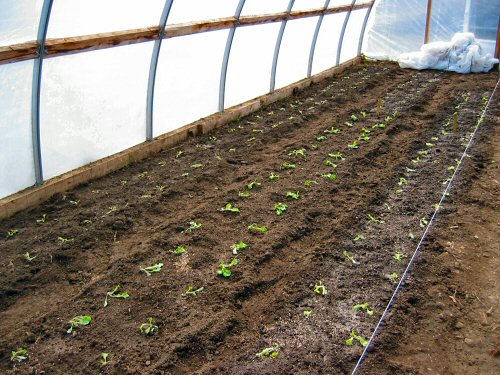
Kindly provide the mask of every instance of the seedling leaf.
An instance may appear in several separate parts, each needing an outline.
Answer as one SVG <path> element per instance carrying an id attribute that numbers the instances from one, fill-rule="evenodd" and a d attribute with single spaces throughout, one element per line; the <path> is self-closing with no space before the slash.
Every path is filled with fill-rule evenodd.
<path id="1" fill-rule="evenodd" d="M 276 345 L 272 347 L 265 348 L 255 355 L 264 358 L 277 358 L 279 354 L 279 347 L 280 346 Z"/>
<path id="2" fill-rule="evenodd" d="M 158 263 L 151 266 L 143 268 L 140 268 L 140 272 L 141 271 L 145 272 L 147 276 L 151 276 L 152 273 L 156 273 L 160 272 L 163 266 L 163 263 Z"/>
<path id="3" fill-rule="evenodd" d="M 27 353 L 28 355 L 28 350 L 23 348 L 11 352 L 11 361 L 23 362 L 24 361 L 28 359 Z"/>
<path id="4" fill-rule="evenodd" d="M 84 316 L 77 316 L 71 319 L 69 322 L 71 326 L 67 331 L 67 333 L 71 334 L 74 330 L 76 328 L 80 326 L 84 326 L 88 325 L 92 321 L 92 317 L 88 315 Z"/>
<path id="5" fill-rule="evenodd" d="M 235 255 L 237 255 L 239 251 L 243 250 L 249 247 L 248 246 L 246 243 L 245 243 L 241 241 L 238 243 L 234 243 L 236 244 L 231 245 L 232 253 Z"/>
<path id="6" fill-rule="evenodd" d="M 275 204 L 275 211 L 278 216 L 280 216 L 285 212 L 286 212 L 289 207 L 287 204 L 284 204 L 279 202 Z"/>
<path id="7" fill-rule="evenodd" d="M 326 295 L 328 294 L 328 290 L 327 289 L 322 282 L 323 281 L 320 281 L 316 283 L 315 284 L 314 292 L 321 295 Z"/>
<path id="8" fill-rule="evenodd" d="M 153 319 L 154 318 L 150 317 L 148 318 L 148 322 L 144 323 L 141 324 L 139 328 L 141 333 L 143 333 L 148 336 L 149 335 L 153 335 L 157 330 L 158 332 L 158 325 L 154 324 Z"/>
<path id="9" fill-rule="evenodd" d="M 107 307 L 108 303 L 108 297 L 115 298 L 129 299 L 129 295 L 128 292 L 123 292 L 119 293 L 121 286 L 118 284 L 112 291 L 108 291 L 106 294 L 105 300 L 104 303 L 104 307 Z"/>
<path id="10" fill-rule="evenodd" d="M 224 212 L 230 212 L 239 213 L 241 210 L 238 208 L 237 207 L 233 207 L 232 203 L 227 203 L 224 208 L 219 209 Z"/>

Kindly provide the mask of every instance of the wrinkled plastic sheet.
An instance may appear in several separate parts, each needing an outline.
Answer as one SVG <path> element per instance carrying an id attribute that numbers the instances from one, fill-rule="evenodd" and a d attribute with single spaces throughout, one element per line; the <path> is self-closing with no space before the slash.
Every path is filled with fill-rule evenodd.
<path id="1" fill-rule="evenodd" d="M 493 58 L 490 53 L 485 52 L 475 38 L 474 33 L 456 33 L 449 42 L 436 42 L 423 45 L 418 52 L 402 53 L 397 60 L 402 68 L 423 69 L 434 69 L 451 71 L 459 73 L 472 73 L 486 72 L 492 69 L 493 65 L 498 63 L 498 59 Z"/>

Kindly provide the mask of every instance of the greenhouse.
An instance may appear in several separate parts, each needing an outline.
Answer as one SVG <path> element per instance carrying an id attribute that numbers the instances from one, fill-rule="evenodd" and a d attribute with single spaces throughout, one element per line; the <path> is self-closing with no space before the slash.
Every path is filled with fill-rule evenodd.
<path id="1" fill-rule="evenodd" d="M 0 373 L 115 374 L 296 374 L 494 373 L 499 364 L 497 271 L 500 266 L 498 57 L 500 52 L 500 0 L 204 0 L 86 0 L 0 0 L 0 247 L 2 258 L 0 278 Z"/>

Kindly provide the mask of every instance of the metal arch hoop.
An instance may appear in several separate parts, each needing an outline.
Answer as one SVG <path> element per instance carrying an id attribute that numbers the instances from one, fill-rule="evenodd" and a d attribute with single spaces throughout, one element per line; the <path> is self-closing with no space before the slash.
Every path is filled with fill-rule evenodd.
<path id="1" fill-rule="evenodd" d="M 375 1 L 374 0 L 370 8 L 368 8 L 360 33 L 358 44 L 357 54 L 358 56 L 361 55 L 361 52 L 363 44 L 365 34 L 367 23 L 374 5 L 375 3 Z"/>
<path id="2" fill-rule="evenodd" d="M 45 53 L 45 43 L 49 20 L 52 8 L 53 0 L 44 0 L 41 13 L 37 37 L 37 42 L 39 49 L 37 53 L 38 54 L 38 58 L 34 60 L 32 87 L 32 98 L 31 115 L 33 156 L 35 173 L 35 179 L 36 185 L 40 185 L 44 183 L 43 173 L 40 136 L 40 102 L 41 80 L 43 60 Z"/>
<path id="3" fill-rule="evenodd" d="M 275 84 L 277 65 L 279 54 L 280 48 L 282 41 L 287 22 L 286 19 L 282 21 L 278 35 L 275 47 L 271 71 L 270 92 L 273 92 L 275 88 Z M 294 4 L 295 0 L 290 0 L 286 10 L 287 16 L 289 16 Z"/>
<path id="4" fill-rule="evenodd" d="M 227 72 L 229 57 L 236 28 L 239 24 L 239 20 L 243 7 L 245 3 L 245 0 L 240 0 L 237 6 L 234 17 L 236 19 L 235 26 L 230 29 L 226 43 L 221 70 L 220 80 L 219 87 L 219 112 L 224 112 L 225 91 Z"/>
<path id="5" fill-rule="evenodd" d="M 166 25 L 174 0 L 166 0 L 160 19 L 158 39 L 155 40 L 151 59 L 148 82 L 147 93 L 146 122 L 146 140 L 149 141 L 153 139 L 153 112 L 154 96 L 155 82 L 159 55 L 163 37 L 165 36 L 165 31 Z"/>
<path id="6" fill-rule="evenodd" d="M 324 13 L 319 16 L 316 26 L 311 45 L 309 57 L 307 74 L 307 78 L 311 78 L 313 60 L 318 36 L 322 23 L 324 17 Z M 330 0 L 326 0 L 324 4 L 324 9 L 325 11 L 328 7 L 330 2 Z"/>
<path id="7" fill-rule="evenodd" d="M 353 7 L 356 1 L 357 0 L 352 0 L 351 5 L 351 7 L 348 12 L 344 20 L 344 21 L 339 38 L 339 41 L 337 51 L 336 62 L 336 66 L 338 66 L 340 62 L 341 53 L 344 37 L 346 28 L 352 11 L 352 7 Z"/>

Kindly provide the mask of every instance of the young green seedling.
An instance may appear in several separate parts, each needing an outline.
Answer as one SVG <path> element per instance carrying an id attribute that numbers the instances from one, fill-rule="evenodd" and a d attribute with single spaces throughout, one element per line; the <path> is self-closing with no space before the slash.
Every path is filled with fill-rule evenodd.
<path id="1" fill-rule="evenodd" d="M 280 346 L 276 345 L 272 347 L 265 348 L 258 353 L 256 353 L 256 356 L 263 358 L 277 358 L 279 354 L 279 347 Z"/>
<path id="2" fill-rule="evenodd" d="M 80 202 L 80 200 L 70 200 L 69 203 L 74 206 L 77 206 Z"/>
<path id="3" fill-rule="evenodd" d="M 304 149 L 297 149 L 295 150 L 291 150 L 288 154 L 288 156 L 300 156 L 304 158 L 306 158 L 306 150 Z"/>
<path id="4" fill-rule="evenodd" d="M 275 211 L 278 216 L 282 215 L 285 211 L 286 212 L 289 207 L 287 204 L 284 204 L 279 202 L 275 204 Z"/>
<path id="5" fill-rule="evenodd" d="M 426 218 L 424 217 L 419 220 L 419 225 L 421 228 L 425 228 L 428 224 L 428 222 Z"/>
<path id="6" fill-rule="evenodd" d="M 303 312 L 303 316 L 307 318 L 311 316 L 312 312 L 312 310 L 304 310 Z"/>
<path id="7" fill-rule="evenodd" d="M 183 151 L 178 151 L 176 154 L 175 158 L 177 159 L 181 157 L 184 153 Z"/>
<path id="8" fill-rule="evenodd" d="M 338 165 L 329 160 L 326 160 L 325 163 L 326 166 L 331 166 L 329 167 L 336 168 L 337 166 Z"/>
<path id="9" fill-rule="evenodd" d="M 147 171 L 140 173 L 138 176 L 139 179 L 144 179 L 148 177 L 148 172 Z"/>
<path id="10" fill-rule="evenodd" d="M 154 324 L 153 319 L 152 317 L 149 317 L 147 322 L 146 323 L 142 323 L 139 328 L 140 332 L 146 335 L 146 336 L 153 335 L 159 329 L 158 325 Z"/>
<path id="11" fill-rule="evenodd" d="M 335 159 L 336 160 L 345 160 L 345 159 L 340 152 L 335 152 L 337 153 L 329 153 L 328 156 Z"/>
<path id="12" fill-rule="evenodd" d="M 239 213 L 241 210 L 239 208 L 235 207 L 233 207 L 232 203 L 228 203 L 224 206 L 226 207 L 221 208 L 220 211 L 227 212 Z"/>
<path id="13" fill-rule="evenodd" d="M 99 361 L 100 364 L 104 366 L 105 365 L 109 362 L 108 361 L 109 353 L 108 352 L 104 352 L 102 353 L 101 354 L 101 359 Z"/>
<path id="14" fill-rule="evenodd" d="M 23 362 L 24 361 L 28 359 L 27 353 L 28 355 L 28 350 L 23 348 L 22 348 L 15 351 L 11 351 L 11 361 Z"/>
<path id="15" fill-rule="evenodd" d="M 191 167 L 192 169 L 196 169 L 204 167 L 203 166 L 203 164 L 197 163 L 196 164 L 192 164 Z"/>
<path id="16" fill-rule="evenodd" d="M 13 237 L 18 234 L 19 230 L 17 229 L 11 229 L 7 231 L 7 236 L 5 237 L 9 238 Z"/>
<path id="17" fill-rule="evenodd" d="M 369 137 L 366 133 L 364 133 L 357 139 L 364 141 L 368 141 L 370 139 L 370 135 Z"/>
<path id="18" fill-rule="evenodd" d="M 322 142 L 324 141 L 327 140 L 327 137 L 323 135 L 319 135 L 321 136 L 317 136 L 315 139 L 317 140 L 315 141 Z"/>
<path id="19" fill-rule="evenodd" d="M 330 173 L 325 173 L 321 175 L 321 177 L 326 178 L 327 178 L 333 181 L 337 179 L 337 175 L 334 173 L 328 172 Z"/>
<path id="20" fill-rule="evenodd" d="M 239 191 L 238 194 L 239 197 L 247 198 L 250 197 L 250 192 L 247 192 Z"/>
<path id="21" fill-rule="evenodd" d="M 370 222 L 378 223 L 381 224 L 385 224 L 385 221 L 381 219 L 377 219 L 373 216 L 370 214 L 368 214 L 368 218 Z"/>
<path id="22" fill-rule="evenodd" d="M 227 278 L 231 277 L 232 273 L 231 268 L 237 265 L 238 264 L 238 260 L 235 258 L 233 258 L 231 262 L 228 264 L 227 264 L 223 261 L 221 261 L 220 266 L 221 267 L 217 270 L 217 274 L 220 276 Z"/>
<path id="23" fill-rule="evenodd" d="M 286 197 L 289 197 L 295 200 L 299 200 L 300 198 L 300 193 L 298 192 L 294 193 L 294 192 L 289 191 L 286 193 Z"/>
<path id="24" fill-rule="evenodd" d="M 248 190 L 252 190 L 255 186 L 256 187 L 263 185 L 257 180 L 256 180 L 246 185 L 246 186 Z"/>
<path id="25" fill-rule="evenodd" d="M 362 304 L 358 304 L 354 306 L 353 307 L 354 310 L 359 311 L 364 311 L 368 314 L 366 315 L 373 316 L 374 314 L 374 310 L 370 308 L 368 303 L 364 303 Z"/>
<path id="26" fill-rule="evenodd" d="M 383 123 L 379 123 L 374 125 L 373 124 L 372 129 L 382 129 L 386 128 L 386 125 Z"/>
<path id="27" fill-rule="evenodd" d="M 231 245 L 232 253 L 235 255 L 237 255 L 239 251 L 243 250 L 249 247 L 249 245 L 241 241 L 238 243 L 234 243 L 236 244 Z"/>
<path id="28" fill-rule="evenodd" d="M 92 320 L 92 317 L 88 315 L 84 316 L 77 316 L 71 319 L 69 322 L 71 326 L 67 331 L 67 333 L 72 334 L 76 327 L 83 326 L 89 325 Z"/>
<path id="29" fill-rule="evenodd" d="M 265 226 L 258 226 L 257 224 L 253 223 L 248 226 L 248 230 L 252 232 L 267 232 L 268 230 L 269 229 Z"/>
<path id="30" fill-rule="evenodd" d="M 414 240 L 415 239 L 415 235 L 411 232 L 410 231 L 408 235 L 410 240 Z"/>
<path id="31" fill-rule="evenodd" d="M 398 251 L 396 251 L 394 255 L 393 254 L 393 258 L 397 261 L 400 262 L 407 256 L 403 253 Z"/>
<path id="32" fill-rule="evenodd" d="M 203 225 L 203 224 L 195 222 L 196 221 L 190 221 L 189 224 L 190 226 L 184 231 L 187 232 L 191 232 L 195 230 L 200 229 Z"/>
<path id="33" fill-rule="evenodd" d="M 279 180 L 280 176 L 279 174 L 275 174 L 273 171 L 269 176 L 269 180 Z"/>
<path id="34" fill-rule="evenodd" d="M 24 254 L 24 258 L 28 261 L 30 262 L 36 258 L 38 257 L 36 256 L 31 256 L 29 252 L 27 252 Z"/>
<path id="35" fill-rule="evenodd" d="M 187 251 L 185 247 L 181 246 L 177 246 L 175 249 L 171 250 L 168 251 L 171 253 L 177 255 L 181 255 L 185 253 Z"/>
<path id="36" fill-rule="evenodd" d="M 46 222 L 48 219 L 48 218 L 47 214 L 43 214 L 41 218 L 36 220 L 36 221 L 38 224 L 42 224 Z"/>
<path id="37" fill-rule="evenodd" d="M 311 180 L 306 180 L 304 184 L 306 188 L 307 186 L 308 188 L 312 186 L 312 184 L 313 184 L 317 185 L 318 183 L 317 181 Z"/>
<path id="38" fill-rule="evenodd" d="M 121 288 L 122 287 L 118 284 L 112 291 L 108 291 L 106 294 L 105 300 L 104 303 L 104 307 L 107 307 L 108 303 L 108 297 L 113 298 L 129 299 L 129 296 L 128 292 L 119 292 Z"/>
<path id="39" fill-rule="evenodd" d="M 63 243 L 69 243 L 73 241 L 73 239 L 71 238 L 67 238 L 60 236 L 59 235 L 58 240 L 61 241 Z"/>
<path id="40" fill-rule="evenodd" d="M 327 295 L 328 293 L 328 291 L 324 284 L 323 285 L 322 281 L 320 281 L 316 283 L 315 282 L 314 293 L 322 295 Z"/>
<path id="41" fill-rule="evenodd" d="M 393 274 L 386 274 L 386 277 L 391 281 L 394 283 L 398 283 L 398 274 L 395 272 L 391 273 Z"/>
<path id="42" fill-rule="evenodd" d="M 400 177 L 399 180 L 398 185 L 400 186 L 409 184 L 408 183 L 408 182 L 406 178 Z"/>
<path id="43" fill-rule="evenodd" d="M 350 115 L 352 116 L 350 117 L 353 122 L 354 122 L 358 121 L 358 117 L 357 116 L 353 114 L 354 115 Z"/>
<path id="44" fill-rule="evenodd" d="M 190 296 L 196 297 L 196 296 L 204 290 L 204 287 L 202 287 L 195 289 L 194 287 L 190 286 L 189 286 L 186 291 L 186 292 L 182 294 L 183 297 Z"/>
<path id="45" fill-rule="evenodd" d="M 143 268 L 140 268 L 140 271 L 145 272 L 147 276 L 151 276 L 152 273 L 156 273 L 160 272 L 163 266 L 163 263 L 158 263 L 151 266 Z"/>
<path id="46" fill-rule="evenodd" d="M 353 240 L 355 242 L 362 240 L 366 239 L 365 238 L 362 234 L 358 234 Z"/>
<path id="47" fill-rule="evenodd" d="M 408 167 L 405 168 L 406 172 L 410 173 L 411 172 L 416 172 L 416 170 L 414 169 L 412 169 Z"/>
<path id="48" fill-rule="evenodd" d="M 350 335 L 350 338 L 345 341 L 345 344 L 349 346 L 353 346 L 354 344 L 354 340 L 358 341 L 363 347 L 366 347 L 367 343 L 368 345 L 368 340 L 367 340 L 360 336 L 355 333 L 355 331 L 352 331 Z"/>
<path id="49" fill-rule="evenodd" d="M 359 264 L 360 263 L 356 261 L 353 256 L 351 256 L 347 250 L 344 250 L 343 253 L 344 257 L 346 257 L 351 263 L 357 265 L 355 264 Z"/>
<path id="50" fill-rule="evenodd" d="M 295 169 L 296 167 L 296 165 L 291 163 L 285 162 L 281 165 L 282 170 L 283 169 Z"/>
<path id="51" fill-rule="evenodd" d="M 336 134 L 340 133 L 340 129 L 336 129 L 335 127 L 332 127 L 323 131 L 325 132 L 323 133 Z"/>
<path id="52" fill-rule="evenodd" d="M 351 149 L 355 149 L 359 148 L 357 141 L 352 142 L 354 143 L 348 145 L 348 148 Z"/>
<path id="53" fill-rule="evenodd" d="M 361 111 L 360 113 L 363 117 L 364 119 L 367 115 L 367 113 L 365 111 Z"/>

